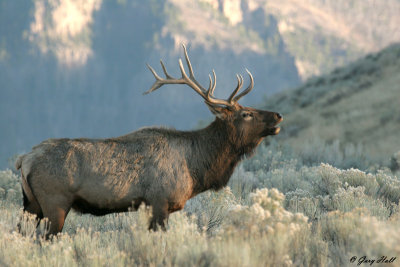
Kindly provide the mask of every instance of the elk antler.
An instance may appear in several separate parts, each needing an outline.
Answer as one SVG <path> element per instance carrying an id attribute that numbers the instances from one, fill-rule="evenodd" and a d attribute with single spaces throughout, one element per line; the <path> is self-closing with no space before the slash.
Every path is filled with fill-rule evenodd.
<path id="1" fill-rule="evenodd" d="M 151 66 L 147 65 L 150 70 L 154 76 L 156 80 L 150 89 L 143 94 L 147 94 L 154 91 L 158 89 L 165 84 L 186 84 L 197 92 L 208 104 L 213 105 L 223 105 L 231 107 L 235 106 L 238 100 L 242 97 L 247 94 L 253 89 L 254 85 L 254 81 L 252 76 L 250 72 L 246 69 L 246 71 L 250 77 L 250 85 L 242 92 L 236 96 L 243 84 L 243 76 L 236 75 L 238 82 L 236 89 L 235 89 L 227 100 L 219 99 L 215 98 L 213 95 L 216 85 L 216 75 L 214 70 L 212 71 L 213 75 L 213 80 L 209 74 L 209 86 L 207 90 L 201 86 L 199 82 L 195 79 L 193 69 L 187 53 L 186 46 L 182 44 L 184 51 L 186 61 L 189 71 L 189 77 L 185 71 L 181 59 L 179 59 L 179 65 L 181 72 L 182 77 L 179 79 L 174 78 L 170 75 L 168 73 L 164 64 L 162 60 L 160 60 L 161 65 L 164 73 L 166 77 L 165 79 L 160 77 Z"/>

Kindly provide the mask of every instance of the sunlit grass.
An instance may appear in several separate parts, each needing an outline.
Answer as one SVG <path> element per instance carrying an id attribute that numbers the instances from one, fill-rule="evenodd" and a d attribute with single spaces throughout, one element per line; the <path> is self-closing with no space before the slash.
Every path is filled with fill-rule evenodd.
<path id="1" fill-rule="evenodd" d="M 351 266 L 350 257 L 366 255 L 371 258 L 377 258 L 383 255 L 394 257 L 400 255 L 400 213 L 398 203 L 400 196 L 400 179 L 387 169 L 367 173 L 356 169 L 340 169 L 328 164 L 301 163 L 275 144 L 268 147 L 261 147 L 257 154 L 238 168 L 231 179 L 228 187 L 218 192 L 206 192 L 189 201 L 184 211 L 171 214 L 167 232 L 149 232 L 147 228 L 151 210 L 143 206 L 137 212 L 114 214 L 98 217 L 71 212 L 68 216 L 63 232 L 51 241 L 43 240 L 45 225 L 41 224 L 37 232 L 34 217 L 22 213 L 22 203 L 18 176 L 9 170 L 0 171 L 0 265 L 13 266 L 122 266 L 130 265 L 147 266 Z M 16 232 L 19 221 L 24 235 Z M 396 260 L 391 266 L 396 266 Z"/>

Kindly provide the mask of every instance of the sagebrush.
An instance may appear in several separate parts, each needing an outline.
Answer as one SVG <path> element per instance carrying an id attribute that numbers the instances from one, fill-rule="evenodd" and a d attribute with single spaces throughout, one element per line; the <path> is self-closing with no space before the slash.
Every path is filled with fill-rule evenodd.
<path id="1" fill-rule="evenodd" d="M 22 214 L 22 202 L 18 176 L 10 170 L 0 171 L 0 213 L 0 265 L 25 266 L 123 266 L 127 265 L 148 266 L 310 266 L 352 266 L 350 258 L 366 255 L 371 258 L 377 258 L 383 255 L 390 257 L 400 255 L 400 214 L 399 209 L 400 179 L 387 168 L 378 168 L 367 172 L 356 169 L 340 169 L 329 164 L 313 162 L 300 162 L 296 155 L 275 143 L 268 146 L 262 146 L 253 158 L 244 162 L 235 172 L 227 188 L 217 192 L 206 192 L 189 201 L 184 212 L 178 212 L 170 217 L 167 232 L 148 232 L 147 225 L 151 211 L 143 206 L 136 212 L 116 214 L 99 217 L 72 213 L 67 220 L 64 231 L 52 241 L 43 240 L 44 222 L 39 227 L 40 233 L 36 230 L 33 218 L 27 214 Z M 24 236 L 16 232 L 16 225 L 22 218 Z M 396 261 L 388 265 L 396 266 Z M 325 145 L 328 152 L 330 145 Z"/>

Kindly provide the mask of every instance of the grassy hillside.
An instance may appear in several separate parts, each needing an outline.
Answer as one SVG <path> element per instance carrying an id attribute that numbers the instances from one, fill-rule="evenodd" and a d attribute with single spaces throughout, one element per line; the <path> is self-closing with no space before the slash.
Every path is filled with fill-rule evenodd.
<path id="1" fill-rule="evenodd" d="M 380 161 L 389 159 L 392 154 L 400 150 L 400 45 L 396 44 L 389 47 L 378 53 L 369 55 L 345 67 L 336 69 L 332 73 L 316 78 L 309 79 L 304 85 L 296 89 L 279 94 L 266 100 L 265 108 L 282 112 L 285 118 L 280 136 L 290 146 L 298 150 L 304 149 L 304 145 L 316 139 L 332 142 L 338 140 L 343 144 L 349 143 L 361 145 L 366 155 L 373 159 Z"/>

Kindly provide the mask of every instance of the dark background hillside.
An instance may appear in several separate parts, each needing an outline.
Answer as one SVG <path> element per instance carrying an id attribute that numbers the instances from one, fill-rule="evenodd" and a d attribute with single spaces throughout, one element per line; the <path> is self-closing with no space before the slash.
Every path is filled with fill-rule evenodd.
<path id="1" fill-rule="evenodd" d="M 263 106 L 279 110 L 286 115 L 281 127 L 285 129 L 277 138 L 282 140 L 292 148 L 300 152 L 309 144 L 315 143 L 315 140 L 322 140 L 329 143 L 340 141 L 343 148 L 348 144 L 355 145 L 354 149 L 362 149 L 363 154 L 375 162 L 387 162 L 390 157 L 400 149 L 400 44 L 394 44 L 379 52 L 371 54 L 344 67 L 338 68 L 331 73 L 310 79 L 301 86 L 293 90 L 282 92 L 269 99 Z"/>
<path id="2" fill-rule="evenodd" d="M 400 38 L 397 26 L 399 2 L 394 0 L 384 4 L 377 4 L 372 1 L 356 1 L 354 5 L 345 9 L 331 1 L 215 1 L 211 0 L 203 1 L 154 0 L 150 1 L 109 1 L 93 0 L 82 3 L 78 1 L 63 1 L 31 0 L 13 1 L 0 0 L 0 119 L 1 127 L 0 166 L 6 166 L 8 159 L 16 154 L 28 151 L 34 144 L 51 137 L 106 137 L 120 135 L 146 125 L 167 125 L 182 129 L 190 129 L 196 126 L 199 120 L 209 118 L 210 114 L 200 98 L 188 88 L 176 86 L 166 87 L 146 96 L 141 95 L 153 84 L 153 77 L 144 65 L 148 63 L 160 71 L 158 60 L 163 59 L 172 74 L 178 75 L 178 58 L 182 56 L 181 43 L 186 43 L 199 81 L 206 84 L 210 70 L 215 69 L 218 78 L 216 96 L 226 97 L 235 86 L 235 73 L 244 73 L 244 68 L 249 68 L 256 80 L 256 89 L 241 102 L 246 105 L 259 105 L 265 96 L 298 86 L 310 76 L 328 72 L 371 51 L 375 51 Z M 363 15 L 350 23 L 352 15 L 357 12 Z M 387 27 L 384 35 L 380 27 L 383 19 Z M 368 15 L 371 19 L 363 24 L 359 23 Z M 333 25 L 324 22 L 336 19 L 337 23 Z M 378 10 L 382 16 L 371 16 Z"/>

